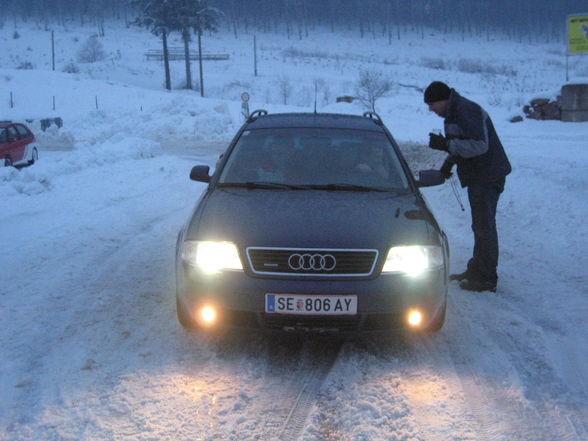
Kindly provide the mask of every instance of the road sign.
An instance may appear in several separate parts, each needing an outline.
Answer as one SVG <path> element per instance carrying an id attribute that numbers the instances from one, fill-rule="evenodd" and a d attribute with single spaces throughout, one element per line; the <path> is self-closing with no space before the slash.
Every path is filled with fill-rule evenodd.
<path id="1" fill-rule="evenodd" d="M 588 13 L 586 14 L 569 15 L 567 19 L 568 39 L 567 50 L 569 54 L 579 54 L 588 53 Z"/>

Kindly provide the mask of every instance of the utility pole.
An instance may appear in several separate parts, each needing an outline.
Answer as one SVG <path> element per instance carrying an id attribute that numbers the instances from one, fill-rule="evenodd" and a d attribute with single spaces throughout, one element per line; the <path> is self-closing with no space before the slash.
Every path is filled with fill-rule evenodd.
<path id="1" fill-rule="evenodd" d="M 201 39 L 202 31 L 199 25 L 198 30 L 198 39 L 199 61 L 200 83 L 200 89 L 201 97 L 204 97 L 203 74 L 202 51 Z"/>
<path id="2" fill-rule="evenodd" d="M 52 55 L 52 70 L 55 71 L 55 45 L 54 36 L 54 32 L 52 29 L 51 33 L 51 37 Z"/>
<path id="3" fill-rule="evenodd" d="M 257 64 L 257 48 L 256 41 L 256 37 L 254 34 L 254 76 L 258 77 Z"/>

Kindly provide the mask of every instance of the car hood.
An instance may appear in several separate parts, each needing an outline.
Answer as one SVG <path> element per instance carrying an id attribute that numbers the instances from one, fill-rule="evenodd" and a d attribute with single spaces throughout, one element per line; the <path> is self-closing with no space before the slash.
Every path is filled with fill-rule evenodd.
<path id="1" fill-rule="evenodd" d="M 198 206 L 188 226 L 186 239 L 232 241 L 242 248 L 253 246 L 311 248 L 338 248 L 385 249 L 392 244 L 407 244 L 430 243 L 431 218 L 423 203 L 419 204 L 415 195 L 375 192 L 239 189 L 215 189 L 204 197 Z"/>

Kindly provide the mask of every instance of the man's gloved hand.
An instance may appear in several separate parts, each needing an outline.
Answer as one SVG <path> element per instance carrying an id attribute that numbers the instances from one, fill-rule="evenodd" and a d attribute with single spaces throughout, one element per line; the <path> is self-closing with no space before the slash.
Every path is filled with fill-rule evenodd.
<path id="1" fill-rule="evenodd" d="M 429 142 L 429 147 L 436 150 L 444 151 L 448 151 L 447 139 L 444 136 L 433 133 L 430 133 L 429 136 L 430 137 Z"/>
<path id="2" fill-rule="evenodd" d="M 449 179 L 453 174 L 452 171 L 451 171 L 454 164 L 452 162 L 446 161 L 442 166 L 440 169 L 440 171 L 445 179 Z"/>

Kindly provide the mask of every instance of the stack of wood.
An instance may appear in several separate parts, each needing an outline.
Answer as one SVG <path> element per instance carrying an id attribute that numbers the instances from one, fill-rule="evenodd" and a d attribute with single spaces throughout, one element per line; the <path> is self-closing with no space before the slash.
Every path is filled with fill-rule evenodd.
<path id="1" fill-rule="evenodd" d="M 545 98 L 538 98 L 532 100 L 529 105 L 524 106 L 523 110 L 527 118 L 541 120 L 561 120 L 561 107 L 558 101 L 551 101 Z"/>

